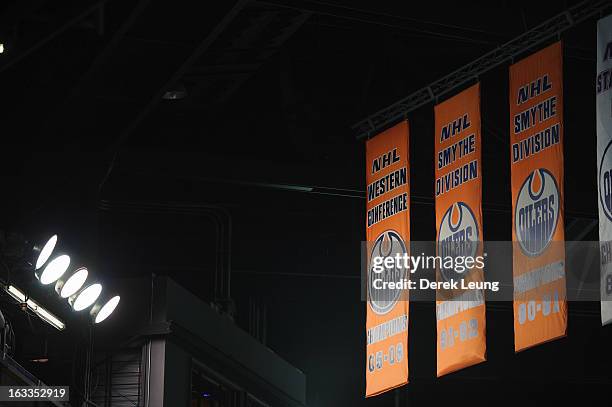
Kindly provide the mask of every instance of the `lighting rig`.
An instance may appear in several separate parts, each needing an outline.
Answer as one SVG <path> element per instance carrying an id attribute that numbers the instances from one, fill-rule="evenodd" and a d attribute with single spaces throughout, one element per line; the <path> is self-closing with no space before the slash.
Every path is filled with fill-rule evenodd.
<path id="1" fill-rule="evenodd" d="M 32 272 L 41 285 L 53 287 L 60 299 L 66 299 L 72 311 L 80 313 L 89 309 L 89 315 L 93 324 L 99 324 L 108 318 L 117 307 L 120 301 L 120 295 L 110 295 L 104 292 L 102 284 L 92 277 L 87 267 L 80 265 L 75 267 L 71 262 L 70 254 L 57 250 L 58 244 L 58 236 L 54 235 L 47 239 L 34 244 L 16 245 L 6 244 L 2 254 L 7 257 L 25 259 L 25 270 Z M 8 281 L 2 284 L 2 288 L 25 309 L 29 310 L 50 325 L 59 330 L 63 330 L 67 327 L 64 322 L 33 299 L 19 288 Z M 16 251 L 15 246 L 21 246 Z"/>

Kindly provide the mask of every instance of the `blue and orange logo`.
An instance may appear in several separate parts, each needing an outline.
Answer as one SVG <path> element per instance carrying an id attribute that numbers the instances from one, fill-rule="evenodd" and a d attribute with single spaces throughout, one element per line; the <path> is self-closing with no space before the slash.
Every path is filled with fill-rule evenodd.
<path id="1" fill-rule="evenodd" d="M 478 245 L 479 237 L 479 227 L 475 215 L 469 206 L 464 202 L 459 201 L 451 205 L 443 215 L 438 234 L 438 255 L 444 258 L 449 256 L 454 258 L 458 257 L 475 256 Z M 441 269 L 442 275 L 447 280 L 451 278 L 453 270 L 447 270 Z"/>
<path id="2" fill-rule="evenodd" d="M 541 255 L 551 242 L 557 226 L 560 214 L 560 195 L 556 180 L 550 171 L 544 168 L 534 170 L 528 175 L 521 187 L 518 194 L 515 207 L 515 217 L 514 221 L 516 236 L 523 253 L 532 257 Z"/>
<path id="3" fill-rule="evenodd" d="M 406 244 L 400 234 L 393 230 L 386 230 L 379 235 L 374 242 L 371 250 L 368 277 L 368 301 L 372 310 L 377 314 L 382 315 L 386 314 L 392 310 L 399 299 L 402 290 L 388 289 L 375 289 L 374 279 L 381 279 L 383 283 L 400 282 L 407 277 L 407 270 L 396 266 L 390 267 L 384 267 L 384 271 L 378 274 L 373 271 L 373 260 L 375 257 L 384 258 L 390 257 L 403 256 L 408 253 Z"/>
<path id="4" fill-rule="evenodd" d="M 598 187 L 599 191 L 600 205 L 608 220 L 612 221 L 612 152 L 610 148 L 612 144 L 611 140 L 606 147 L 602 156 L 599 169 L 599 183 Z"/>

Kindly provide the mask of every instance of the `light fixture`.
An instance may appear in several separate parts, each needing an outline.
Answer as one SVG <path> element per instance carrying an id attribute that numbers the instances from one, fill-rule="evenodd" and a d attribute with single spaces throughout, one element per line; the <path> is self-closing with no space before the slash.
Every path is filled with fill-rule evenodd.
<path id="1" fill-rule="evenodd" d="M 85 283 L 88 276 L 88 270 L 84 267 L 80 267 L 73 273 L 69 276 L 65 275 L 58 279 L 56 283 L 55 288 L 56 292 L 63 298 L 68 298 L 80 290 Z"/>
<path id="2" fill-rule="evenodd" d="M 38 305 L 37 303 L 30 299 L 27 300 L 27 306 L 42 319 L 59 330 L 63 330 L 65 328 L 65 324 L 61 321 L 54 315 L 48 311 L 44 308 Z"/>
<path id="3" fill-rule="evenodd" d="M 35 275 L 40 281 L 43 285 L 47 285 L 52 283 L 59 279 L 65 273 L 68 268 L 70 264 L 70 256 L 63 254 L 52 259 L 45 267 L 42 272 L 36 272 Z"/>
<path id="4" fill-rule="evenodd" d="M 59 330 L 65 330 L 65 325 L 60 319 L 30 298 L 26 299 L 26 295 L 20 290 L 14 286 L 10 285 L 5 288 L 8 294 L 20 303 L 25 303 L 28 309 L 34 313 L 40 318 L 55 328 Z"/>
<path id="5" fill-rule="evenodd" d="M 57 235 L 53 235 L 42 245 L 35 245 L 32 250 L 33 250 L 33 257 L 35 266 L 35 270 L 40 269 L 47 261 L 51 255 L 56 245 L 58 239 Z"/>
<path id="6" fill-rule="evenodd" d="M 109 299 L 104 297 L 102 300 L 98 300 L 92 308 L 90 312 L 95 324 L 100 323 L 108 318 L 117 307 L 120 301 L 120 296 L 116 295 Z"/>
<path id="7" fill-rule="evenodd" d="M 101 293 L 103 287 L 98 283 L 94 283 L 85 288 L 77 293 L 72 295 L 69 299 L 69 303 L 75 311 L 81 311 L 85 309 L 94 304 L 97 299 Z"/>
<path id="8" fill-rule="evenodd" d="M 16 286 L 9 285 L 7 289 L 6 290 L 13 298 L 20 302 L 25 303 L 26 299 L 26 298 L 25 294 L 15 287 Z"/>
<path id="9" fill-rule="evenodd" d="M 187 90 L 186 88 L 182 83 L 178 83 L 172 88 L 166 91 L 162 97 L 162 99 L 167 100 L 178 100 L 183 99 L 187 97 Z"/>
<path id="10" fill-rule="evenodd" d="M 92 322 L 97 324 L 107 319 L 116 309 L 120 301 L 120 296 L 114 295 L 102 294 L 103 288 L 99 282 L 86 282 L 92 277 L 88 268 L 81 265 L 74 266 L 75 261 L 65 250 L 56 233 L 44 240 L 39 241 L 28 239 L 18 233 L 7 233 L 0 231 L 0 239 L 2 243 L 0 256 L 11 259 L 11 264 L 26 265 L 26 269 L 32 272 L 42 285 L 49 286 L 53 284 L 54 289 L 61 298 L 67 299 L 69 304 L 73 311 L 78 312 L 90 308 L 88 315 L 92 318 Z M 4 283 L 0 280 L 0 290 L 6 291 L 12 298 L 16 300 L 23 311 L 30 311 L 60 331 L 66 328 L 65 324 L 49 311 L 30 298 L 28 294 L 23 292 L 14 286 Z"/>
<path id="11" fill-rule="evenodd" d="M 0 54 L 4 53 L 4 44 L 2 43 L 0 43 Z"/>

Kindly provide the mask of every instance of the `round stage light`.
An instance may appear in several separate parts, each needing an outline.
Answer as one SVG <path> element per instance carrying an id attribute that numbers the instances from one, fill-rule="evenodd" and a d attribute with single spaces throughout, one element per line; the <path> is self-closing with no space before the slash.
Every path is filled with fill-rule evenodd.
<path id="1" fill-rule="evenodd" d="M 66 271 L 70 264 L 70 257 L 67 255 L 60 255 L 49 262 L 43 270 L 42 273 L 36 273 L 37 277 L 43 285 L 47 285 L 52 283 L 59 279 Z"/>
<path id="2" fill-rule="evenodd" d="M 78 293 L 70 297 L 69 302 L 75 311 L 81 311 L 87 308 L 93 304 L 97 299 L 101 293 L 103 287 L 98 283 L 90 285 Z"/>
<path id="3" fill-rule="evenodd" d="M 35 270 L 40 269 L 47 261 L 51 255 L 56 245 L 58 239 L 57 235 L 53 235 L 52 237 L 48 239 L 42 248 L 34 247 L 35 259 Z"/>
<path id="4" fill-rule="evenodd" d="M 85 283 L 88 276 L 88 271 L 86 267 L 81 267 L 76 270 L 72 275 L 67 278 L 61 278 L 57 281 L 55 289 L 62 298 L 68 298 L 80 290 Z"/>
<path id="5" fill-rule="evenodd" d="M 120 296 L 116 295 L 109 300 L 105 302 L 99 302 L 91 309 L 91 314 L 94 319 L 94 323 L 96 324 L 100 323 L 108 318 L 114 311 L 118 305 L 120 301 Z"/>

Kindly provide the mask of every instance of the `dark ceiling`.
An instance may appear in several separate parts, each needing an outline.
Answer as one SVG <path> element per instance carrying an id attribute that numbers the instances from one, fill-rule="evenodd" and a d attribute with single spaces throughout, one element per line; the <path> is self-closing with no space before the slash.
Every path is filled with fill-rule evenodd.
<path id="1" fill-rule="evenodd" d="M 0 172 L 3 188 L 1 227 L 34 235 L 57 229 L 110 276 L 168 274 L 204 298 L 210 297 L 214 262 L 214 228 L 197 206 L 215 205 L 227 209 L 232 217 L 232 296 L 236 303 L 238 324 L 248 327 L 247 303 L 254 298 L 267 307 L 267 345 L 307 374 L 309 406 L 380 406 L 392 404 L 393 393 L 364 401 L 364 305 L 359 299 L 360 242 L 364 237 L 364 148 L 350 128 L 356 121 L 468 62 L 573 5 L 575 1 L 429 2 L 277 0 L 251 1 L 18 0 L 0 4 L 0 39 L 6 50 L 0 57 L 0 85 L 2 90 Z M 512 313 L 501 305 L 488 312 L 489 362 L 436 381 L 434 307 L 415 303 L 411 313 L 410 344 L 411 383 L 400 398 L 429 405 L 459 396 L 476 404 L 503 391 L 519 400 L 553 401 L 547 387 L 563 383 L 558 392 L 599 392 L 611 383 L 605 368 L 612 357 L 603 353 L 611 331 L 599 327 L 597 307 L 580 304 L 570 316 L 570 337 L 515 356 L 512 350 Z M 595 17 L 564 33 L 566 227 L 591 224 L 596 217 L 594 89 Z M 481 77 L 482 98 L 485 237 L 490 240 L 510 240 L 509 150 L 506 64 Z M 431 241 L 435 235 L 433 203 L 433 110 L 430 104 L 411 113 L 412 238 Z M 583 238 L 597 239 L 595 227 Z M 157 205 L 158 211 L 146 211 L 145 205 Z M 128 202 L 134 210 L 120 210 Z"/>

